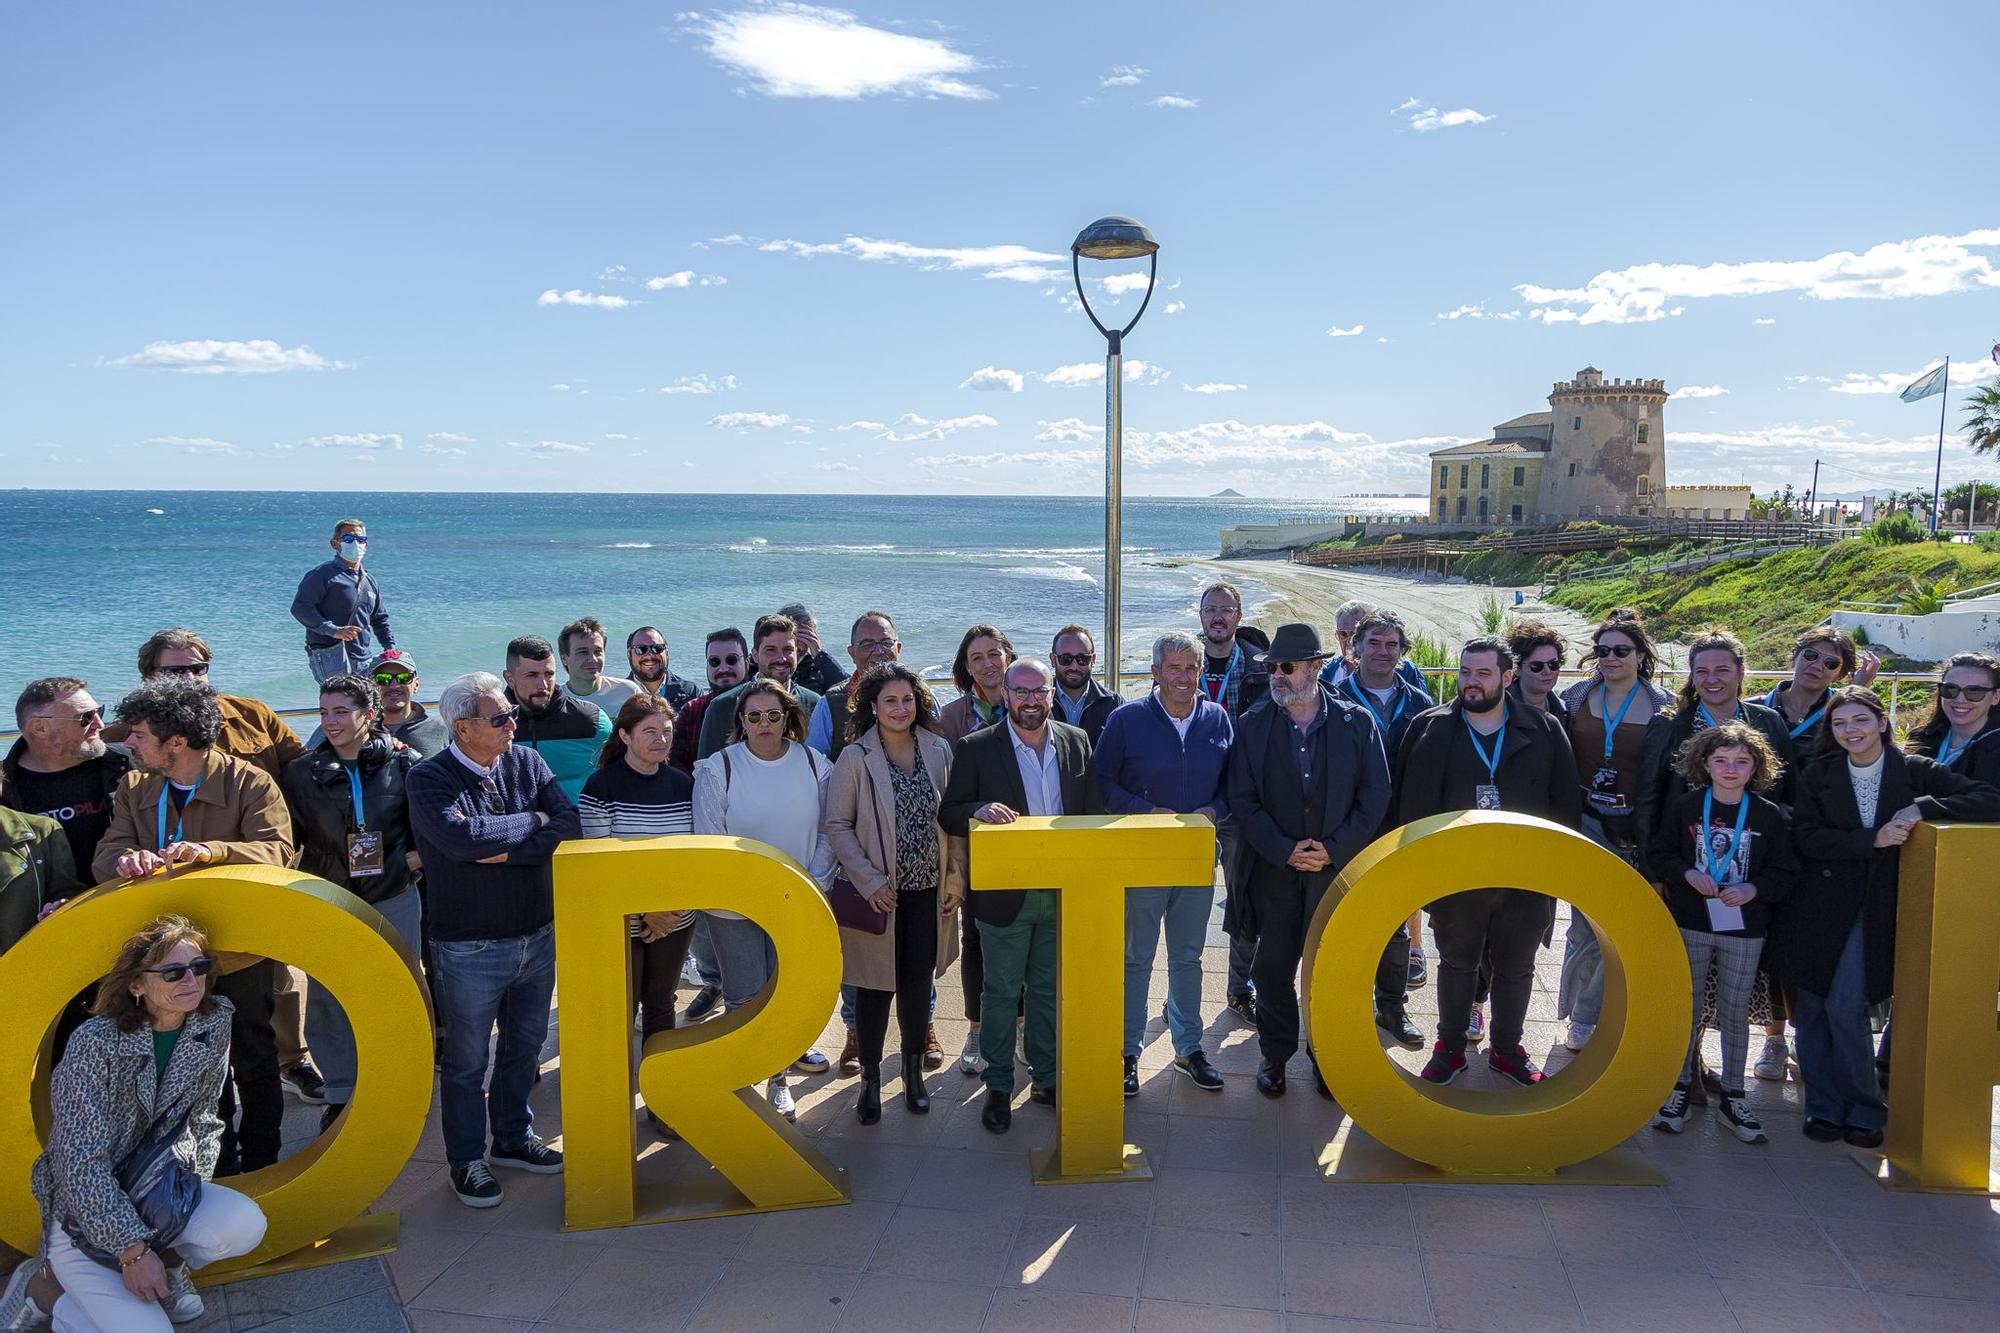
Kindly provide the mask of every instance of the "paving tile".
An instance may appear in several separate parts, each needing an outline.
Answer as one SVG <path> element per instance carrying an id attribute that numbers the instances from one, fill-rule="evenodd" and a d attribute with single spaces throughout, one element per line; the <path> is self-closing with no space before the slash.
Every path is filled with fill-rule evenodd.
<path id="1" fill-rule="evenodd" d="M 1569 1262 L 1565 1264 L 1572 1291 L 1590 1328 L 1597 1333 L 1648 1333 L 1689 1324 L 1713 1323 L 1717 1314 L 1726 1307 L 1712 1280 L 1704 1276 L 1655 1270 L 1627 1263 L 1608 1265 Z"/>
<path id="2" fill-rule="evenodd" d="M 1745 1333 L 1824 1333 L 1834 1329 L 1841 1333 L 1891 1333 L 1892 1325 L 1861 1295 L 1850 1288 L 1787 1284 L 1766 1280 L 1719 1280 L 1715 1284 Z"/>
<path id="3" fill-rule="evenodd" d="M 1422 1257 L 1437 1327 L 1467 1333 L 1580 1333 L 1585 1327 L 1563 1266 L 1553 1259 L 1526 1259 L 1428 1250 Z"/>
<path id="4" fill-rule="evenodd" d="M 899 1202 L 916 1174 L 925 1152 L 922 1147 L 900 1143 L 874 1143 L 853 1139 L 819 1140 L 815 1145 L 833 1163 L 846 1169 L 848 1185 L 854 1199 Z"/>
<path id="5" fill-rule="evenodd" d="M 907 1204 L 898 1207 L 867 1264 L 867 1272 L 919 1278 L 951 1277 L 973 1285 L 996 1286 L 1002 1281 L 1012 1241 L 1021 1220 L 1018 1216 L 915 1207 Z"/>
<path id="6" fill-rule="evenodd" d="M 1200 1305 L 1142 1299 L 1139 1303 L 1135 1333 L 1281 1333 L 1284 1317 L 1275 1311 Z"/>
<path id="7" fill-rule="evenodd" d="M 1085 1220 L 1146 1224 L 1151 1217 L 1158 1187 L 1156 1181 L 1115 1181 L 1032 1188 L 1027 1198 L 1026 1213 L 1030 1216 L 1064 1217 Z"/>
<path id="8" fill-rule="evenodd" d="M 1828 1224 L 1825 1230 L 1845 1260 L 1871 1290 L 1966 1299 L 2000 1300 L 2000 1264 L 1996 1264 L 1997 1247 L 1991 1226 L 1974 1233 L 1958 1227 L 1911 1227 L 1880 1224 Z"/>
<path id="9" fill-rule="evenodd" d="M 1058 1291 L 1004 1289 L 995 1294 L 984 1328 L 987 1333 L 1102 1333 L 1108 1329 L 1126 1329 L 1132 1323 L 1134 1302 L 1132 1298 Z"/>
<path id="10" fill-rule="evenodd" d="M 1280 1306 L 1280 1249 L 1269 1236 L 1245 1237 L 1228 1233 L 1156 1228 L 1150 1232 L 1145 1273 L 1140 1295 L 1154 1299 L 1278 1310 Z"/>
<path id="11" fill-rule="evenodd" d="M 1668 1176 L 1667 1193 L 1673 1204 L 1749 1211 L 1800 1214 L 1807 1210 L 1765 1158 L 1745 1155 L 1710 1156 L 1688 1153 L 1654 1153 L 1653 1160 Z"/>
<path id="12" fill-rule="evenodd" d="M 320 1267 L 312 1268 L 236 1284 L 225 1289 L 231 1328 L 245 1330 L 258 1328 L 388 1287 L 388 1272 L 379 1257 Z"/>
<path id="13" fill-rule="evenodd" d="M 1896 1328 L 1906 1333 L 1990 1333 L 2000 1326 L 2000 1302 L 1956 1300 L 1878 1292 L 1872 1296 L 1875 1304 Z"/>
<path id="14" fill-rule="evenodd" d="M 1422 1258 L 1416 1251 L 1372 1246 L 1287 1240 L 1283 1247 L 1282 1272 L 1284 1308 L 1287 1312 L 1406 1322 L 1429 1322 L 1429 1309 Z"/>
<path id="15" fill-rule="evenodd" d="M 1701 1252 L 1682 1217 L 1672 1210 L 1625 1202 L 1615 1194 L 1600 1190 L 1596 1198 L 1584 1200 L 1566 1198 L 1544 1200 L 1541 1208 L 1554 1236 L 1557 1252 L 1565 1261 L 1630 1266 L 1636 1269 L 1702 1276 L 1708 1274 Z"/>
<path id="16" fill-rule="evenodd" d="M 402 1226 L 399 1230 L 397 1250 L 385 1258 L 394 1289 L 404 1302 L 412 1300 L 432 1281 L 472 1246 L 483 1233 L 439 1228 Z"/>
<path id="17" fill-rule="evenodd" d="M 1407 1186 L 1396 1184 L 1331 1184 L 1314 1177 L 1282 1177 L 1281 1220 L 1284 1237 L 1293 1239 L 1369 1244 L 1413 1248 L 1417 1241 Z"/>
<path id="18" fill-rule="evenodd" d="M 732 1259 L 742 1254 L 745 1244 L 757 1221 L 756 1215 L 737 1215 L 694 1220 L 648 1224 L 575 1234 L 602 1237 L 619 1246 Z"/>
<path id="19" fill-rule="evenodd" d="M 1279 1213 L 1279 1177 L 1270 1173 L 1247 1173 L 1176 1166 L 1161 1169 L 1157 1178 L 1153 1225 L 1210 1230 L 1224 1230 L 1246 1235 L 1269 1235 L 1277 1232 Z"/>
<path id="20" fill-rule="evenodd" d="M 937 1147 L 925 1150 L 915 1174 L 901 1201 L 906 1205 L 1018 1216 L 1026 1210 L 1028 1192 L 1034 1189 L 1026 1151 L 998 1154 Z"/>
<path id="21" fill-rule="evenodd" d="M 1554 1244 L 1538 1203 L 1531 1199 L 1496 1195 L 1478 1187 L 1450 1188 L 1418 1187 L 1411 1194 L 1419 1243 L 1424 1249 L 1520 1257 L 1554 1257 Z"/>
<path id="22" fill-rule="evenodd" d="M 1810 1218 L 1683 1208 L 1678 1211 L 1711 1276 L 1721 1279 L 1755 1280 L 1779 1277 L 1788 1282 L 1824 1286 L 1856 1286 L 1856 1280 L 1827 1237 L 1821 1224 Z"/>
<path id="23" fill-rule="evenodd" d="M 996 1290 L 990 1287 L 866 1273 L 850 1296 L 840 1327 L 862 1333 L 880 1333 L 884 1328 L 913 1325 L 931 1333 L 979 1333 Z"/>
<path id="24" fill-rule="evenodd" d="M 859 1271 L 886 1229 L 896 1206 L 878 1201 L 858 1201 L 847 1206 L 792 1210 L 755 1216 L 751 1221 L 741 1257 L 844 1268 Z"/>
<path id="25" fill-rule="evenodd" d="M 759 1261 L 733 1261 L 715 1278 L 687 1326 L 688 1330 L 714 1330 L 718 1333 L 732 1333 L 751 1328 L 818 1328 L 841 1317 L 858 1275 L 841 1270 Z"/>
<path id="26" fill-rule="evenodd" d="M 613 1246 L 603 1251 L 546 1313 L 546 1322 L 630 1333 L 651 1333 L 682 1328 L 724 1265 L 722 1261 L 694 1256 L 669 1255 Z"/>
<path id="27" fill-rule="evenodd" d="M 452 1312 L 428 1310 L 414 1307 L 406 1309 L 405 1314 L 414 1333 L 524 1333 L 532 1327 L 530 1323 L 517 1320 L 479 1317 Z"/>
<path id="28" fill-rule="evenodd" d="M 539 1319 L 595 1257 L 595 1247 L 577 1245 L 560 1236 L 529 1237 L 485 1234 L 410 1303 L 418 1307 L 494 1317 Z"/>
<path id="29" fill-rule="evenodd" d="M 285 1315 L 268 1324 L 245 1324 L 232 1317 L 230 1328 L 235 1329 L 259 1327 L 291 1333 L 404 1333 L 410 1326 L 392 1291 L 383 1286 L 316 1309 Z"/>
<path id="30" fill-rule="evenodd" d="M 1144 1263 L 1147 1230 L 1135 1225 L 1056 1218 L 1026 1217 L 1016 1234 L 1002 1283 L 1028 1287 L 1122 1296 L 1136 1296 Z"/>
<path id="31" fill-rule="evenodd" d="M 1182 1167 L 1255 1173 L 1276 1173 L 1280 1140 L 1266 1131 L 1258 1131 L 1244 1121 L 1224 1118 L 1179 1116 L 1171 1118 L 1166 1148 L 1157 1166 L 1163 1168 Z"/>
<path id="32" fill-rule="evenodd" d="M 1900 1225 L 1992 1224 L 1993 1216 L 1989 1202 L 1983 1197 L 1957 1196 L 1886 1189 L 1844 1153 L 1831 1160 L 1782 1160 L 1771 1163 L 1774 1172 L 1815 1217 L 1831 1222 L 1876 1222 Z"/>

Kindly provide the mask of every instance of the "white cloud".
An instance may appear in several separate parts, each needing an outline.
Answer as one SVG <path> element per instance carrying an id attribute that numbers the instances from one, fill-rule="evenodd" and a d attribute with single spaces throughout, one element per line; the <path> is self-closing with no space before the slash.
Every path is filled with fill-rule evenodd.
<path id="1" fill-rule="evenodd" d="M 1769 326 L 1777 323 L 1776 318 L 1757 318 L 1752 321 L 1754 326 Z"/>
<path id="2" fill-rule="evenodd" d="M 169 435 L 148 438 L 137 442 L 142 447 L 177 449 L 192 455 L 234 455 L 246 452 L 231 443 L 208 437 L 188 437 Z"/>
<path id="3" fill-rule="evenodd" d="M 1391 110 L 1390 115 L 1407 115 L 1407 124 L 1421 134 L 1443 129 L 1483 124 L 1497 118 L 1469 108 L 1443 112 L 1435 105 L 1425 105 L 1421 99 L 1411 97 Z"/>
<path id="4" fill-rule="evenodd" d="M 1034 438 L 1038 443 L 1079 443 L 1102 438 L 1103 430 L 1102 425 L 1093 425 L 1078 418 L 1065 418 L 1055 421 L 1042 421 L 1037 423 L 1040 428 Z"/>
<path id="5" fill-rule="evenodd" d="M 997 427 L 1000 423 L 991 415 L 979 414 L 939 419 L 928 418 L 912 412 L 905 412 L 889 425 L 876 421 L 856 421 L 848 423 L 838 429 L 865 431 L 883 440 L 897 443 L 940 440 L 959 431 Z"/>
<path id="6" fill-rule="evenodd" d="M 1042 382 L 1061 387 L 1076 387 L 1103 383 L 1105 375 L 1105 363 L 1093 361 L 1063 365 L 1038 377 Z M 1170 377 L 1171 373 L 1144 359 L 1128 358 L 1122 362 L 1125 383 L 1157 384 Z"/>
<path id="7" fill-rule="evenodd" d="M 1520 311 L 1489 312 L 1484 304 L 1474 304 L 1462 305 L 1449 312 L 1441 312 L 1434 317 L 1439 320 L 1455 321 L 1463 318 L 1477 320 L 1492 319 L 1511 321 L 1519 318 Z"/>
<path id="8" fill-rule="evenodd" d="M 1101 453 L 1091 450 L 1045 450 L 1014 453 L 960 454 L 923 456 L 910 460 L 916 466 L 940 469 L 981 469 L 994 466 L 1007 465 L 1074 470 L 1097 467 L 1102 461 Z"/>
<path id="9" fill-rule="evenodd" d="M 963 78 L 981 68 L 980 62 L 938 39 L 902 34 L 868 26 L 846 11 L 785 2 L 758 9 L 679 16 L 705 41 L 710 57 L 748 79 L 754 90 L 776 97 L 821 97 L 848 100 L 880 94 L 934 98 L 989 99 L 994 93 Z"/>
<path id="10" fill-rule="evenodd" d="M 1561 289 L 1523 283 L 1514 289 L 1537 309 L 1530 314 L 1546 323 L 1575 322 L 1583 324 L 1649 322 L 1682 313 L 1671 301 L 1796 292 L 1815 300 L 1898 299 L 2000 287 L 2000 274 L 1990 256 L 1976 251 L 2000 247 L 2000 227 L 1947 236 L 1934 235 L 1878 244 L 1860 254 L 1844 250 L 1808 260 L 1721 262 L 1704 265 L 1648 263 L 1599 273 L 1581 287 Z"/>
<path id="11" fill-rule="evenodd" d="M 606 432 L 603 437 L 606 441 L 625 442 L 631 442 L 636 441 L 638 437 L 627 434 L 615 432 Z"/>
<path id="12" fill-rule="evenodd" d="M 403 446 L 403 437 L 396 433 L 357 433 L 326 435 L 306 438 L 297 442 L 304 447 L 373 451 L 386 450 L 400 450 Z"/>
<path id="13" fill-rule="evenodd" d="M 1055 267 L 1069 256 L 1010 244 L 969 247 L 928 247 L 900 241 L 848 236 L 837 242 L 813 243 L 785 239 L 761 242 L 760 251 L 812 258 L 827 255 L 844 255 L 870 262 L 911 262 L 928 271 L 956 270 L 982 272 L 985 277 L 1032 283 L 1065 281 L 1070 275 L 1066 268 Z"/>
<path id="14" fill-rule="evenodd" d="M 878 432 L 885 431 L 889 429 L 886 423 L 872 420 L 856 420 L 835 428 L 840 431 L 861 431 Z"/>
<path id="15" fill-rule="evenodd" d="M 1019 371 L 988 365 L 972 372 L 958 387 L 972 390 L 1017 393 L 1022 391 L 1024 384 L 1024 375 Z"/>
<path id="16" fill-rule="evenodd" d="M 1761 492 L 1789 481 L 1804 489 L 1814 457 L 1857 477 L 1822 475 L 1822 490 L 1869 490 L 1879 494 L 1891 487 L 1929 490 L 1938 443 L 1934 419 L 1930 430 L 1899 438 L 1853 434 L 1850 423 L 1818 424 L 1791 423 L 1729 431 L 1673 431 L 1674 457 L 1671 481 L 1699 479 L 1722 484 L 1747 482 Z M 1947 482 L 1962 464 L 1963 435 L 1948 431 L 1945 438 Z"/>
<path id="17" fill-rule="evenodd" d="M 1239 383 L 1210 382 L 1197 385 L 1184 384 L 1182 387 L 1185 391 L 1208 395 L 1234 392 L 1246 390 L 1248 385 Z"/>
<path id="18" fill-rule="evenodd" d="M 1344 329 L 1337 325 L 1331 326 L 1327 332 L 1328 336 L 1336 338 L 1352 337 L 1360 335 L 1366 330 L 1363 324 L 1358 323 L 1350 328 Z"/>
<path id="19" fill-rule="evenodd" d="M 1130 65 L 1121 65 L 1112 67 L 1110 72 L 1100 78 L 1100 87 L 1104 88 L 1137 86 L 1150 71 L 1146 68 Z"/>
<path id="20" fill-rule="evenodd" d="M 682 270 L 671 274 L 646 278 L 644 285 L 648 290 L 656 292 L 669 289 L 684 289 L 695 286 L 706 287 L 726 285 L 727 280 L 724 276 L 699 274 L 692 270 Z"/>
<path id="21" fill-rule="evenodd" d="M 1376 340 L 1378 344 L 1386 344 L 1391 340 L 1386 336 L 1378 336 Z"/>
<path id="22" fill-rule="evenodd" d="M 550 289 L 541 293 L 536 302 L 538 306 L 561 305 L 610 309 L 620 309 L 637 303 L 627 298 L 611 294 L 591 293 L 576 289 L 561 291 Z"/>
<path id="23" fill-rule="evenodd" d="M 1151 100 L 1148 105 L 1158 108 L 1191 110 L 1197 108 L 1199 104 L 1199 99 L 1173 95 L 1164 95 Z"/>
<path id="24" fill-rule="evenodd" d="M 679 377 L 673 384 L 661 387 L 656 391 L 662 394 L 685 394 L 703 396 L 734 390 L 737 386 L 737 378 L 732 374 L 725 374 L 718 378 L 712 378 L 703 372 L 692 376 Z"/>
<path id="25" fill-rule="evenodd" d="M 792 425 L 794 419 L 787 414 L 758 411 L 739 411 L 720 414 L 710 420 L 709 425 L 716 428 L 740 430 L 757 429 L 774 429 Z"/>
<path id="26" fill-rule="evenodd" d="M 816 471 L 828 473 L 851 473 L 857 471 L 853 464 L 842 461 L 832 461 L 813 465 Z"/>
<path id="27" fill-rule="evenodd" d="M 439 446 L 426 443 L 422 447 L 422 452 L 429 456 L 466 456 L 467 452 L 464 448 Z"/>
<path id="28" fill-rule="evenodd" d="M 560 392 L 568 392 L 572 387 L 567 383 L 561 382 L 551 383 L 549 387 L 551 391 Z"/>
<path id="29" fill-rule="evenodd" d="M 1347 487 L 1359 484 L 1416 489 L 1428 472 L 1427 451 L 1463 442 L 1463 437 L 1427 437 L 1381 442 L 1366 434 L 1342 430 L 1320 421 L 1269 424 L 1245 423 L 1231 419 L 1174 431 L 1125 431 L 1124 459 L 1135 468 L 1159 474 L 1286 468 L 1290 481 L 1309 476 L 1308 489 L 1320 484 Z M 1100 448 L 1053 447 L 1020 453 L 962 454 L 919 457 L 913 461 L 926 468 L 951 469 L 1015 465 L 1080 469 L 1101 464 Z M 1103 437 L 1102 425 L 1076 418 L 1040 422 L 1034 441 L 1044 446 L 1098 446 Z"/>
<path id="30" fill-rule="evenodd" d="M 576 455 L 590 452 L 590 445 L 554 440 L 541 440 L 531 444 L 509 441 L 509 447 L 523 449 L 532 454 L 541 456 L 568 455 Z"/>
<path id="31" fill-rule="evenodd" d="M 1692 385 L 1681 387 L 1670 394 L 1670 399 L 1700 399 L 1724 396 L 1730 392 L 1727 388 L 1719 385 Z"/>
<path id="32" fill-rule="evenodd" d="M 1828 383 L 1830 392 L 1852 395 L 1882 395 L 1899 394 L 1911 384 L 1943 363 L 1934 359 L 1920 369 L 1903 372 L 1887 372 L 1871 374 L 1849 372 L 1838 382 L 1832 382 L 1824 377 L 1817 377 L 1821 383 Z M 2000 366 L 1984 356 L 1953 361 L 1950 374 L 1952 388 L 1969 387 L 2000 375 Z"/>
<path id="33" fill-rule="evenodd" d="M 697 249 L 706 249 L 722 246 L 740 246 L 748 244 L 748 239 L 742 233 L 732 233 L 725 235 L 691 243 L 690 248 Z"/>
<path id="34" fill-rule="evenodd" d="M 1177 300 L 1168 303 L 1164 308 L 1163 313 L 1169 315 L 1179 313 L 1185 310 L 1186 306 L 1186 302 Z"/>
<path id="35" fill-rule="evenodd" d="M 426 435 L 425 441 L 442 444 L 465 444 L 474 442 L 473 437 L 455 432 L 433 432 Z"/>
<path id="36" fill-rule="evenodd" d="M 1148 274 L 1143 272 L 1118 273 L 1102 279 L 1101 284 L 1106 293 L 1116 296 L 1145 290 L 1151 282 Z"/>
<path id="37" fill-rule="evenodd" d="M 287 349 L 270 340 L 259 339 L 243 341 L 221 340 L 156 341 L 147 343 L 140 351 L 109 362 L 117 367 L 164 370 L 192 374 L 262 374 L 301 370 L 348 369 L 350 364 L 328 359 L 305 345 Z"/>

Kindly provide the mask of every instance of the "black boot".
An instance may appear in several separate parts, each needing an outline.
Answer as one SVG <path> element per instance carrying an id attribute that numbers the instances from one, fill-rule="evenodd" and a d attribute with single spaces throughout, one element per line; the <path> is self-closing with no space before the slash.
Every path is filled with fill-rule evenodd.
<path id="1" fill-rule="evenodd" d="M 906 1106 L 910 1113 L 920 1115 L 929 1113 L 930 1099 L 923 1075 L 923 1056 L 921 1052 L 913 1053 L 905 1052 L 903 1058 Z"/>
<path id="2" fill-rule="evenodd" d="M 857 1120 L 864 1125 L 872 1125 L 878 1123 L 881 1117 L 881 1081 L 879 1064 L 870 1065 L 864 1064 L 861 1070 L 862 1079 L 857 1106 Z"/>

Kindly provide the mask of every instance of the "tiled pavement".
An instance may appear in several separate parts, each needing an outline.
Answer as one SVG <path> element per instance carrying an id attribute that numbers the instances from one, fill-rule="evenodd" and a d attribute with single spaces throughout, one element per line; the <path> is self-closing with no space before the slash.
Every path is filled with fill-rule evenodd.
<path id="1" fill-rule="evenodd" d="M 1209 1055 L 1229 1079 L 1222 1093 L 1202 1093 L 1174 1071 L 1157 1013 L 1142 1060 L 1142 1094 L 1127 1104 L 1128 1137 L 1146 1148 L 1157 1176 L 1151 1183 L 1035 1188 L 1028 1182 L 1027 1151 L 1053 1141 L 1053 1112 L 1018 1101 L 1013 1133 L 995 1138 L 978 1124 L 979 1088 L 952 1065 L 930 1078 L 935 1109 L 920 1119 L 903 1111 L 895 1056 L 885 1068 L 885 1114 L 872 1129 L 853 1120 L 854 1079 L 795 1079 L 801 1128 L 851 1177 L 853 1205 L 761 1216 L 562 1234 L 560 1178 L 507 1175 L 505 1205 L 475 1212 L 448 1194 L 435 1112 L 414 1158 L 383 1204 L 401 1211 L 401 1249 L 386 1262 L 371 1261 L 230 1288 L 205 1328 L 371 1331 L 409 1326 L 426 1333 L 495 1333 L 531 1329 L 675 1330 L 920 1328 L 927 1330 L 1363 1330 L 1413 1327 L 1498 1333 L 1579 1330 L 2000 1330 L 2000 1209 L 1982 1199 L 1886 1193 L 1850 1162 L 1847 1149 L 1803 1139 L 1796 1081 L 1750 1089 L 1773 1141 L 1745 1147 L 1699 1110 L 1679 1138 L 1644 1129 L 1631 1140 L 1667 1177 L 1664 1187 L 1331 1185 L 1315 1176 L 1314 1154 L 1345 1122 L 1338 1108 L 1314 1096 L 1301 1059 L 1288 1097 L 1270 1103 L 1251 1086 L 1257 1053 L 1251 1033 L 1221 1010 L 1223 950 L 1212 946 L 1205 957 Z M 1553 1010 L 1557 949 L 1544 951 L 1527 1044 L 1557 1070 L 1564 1060 Z M 685 1147 L 642 1132 L 642 1174 L 660 1180 L 706 1169 Z M 554 1028 L 535 1102 L 542 1133 L 560 1133 L 560 1070 Z M 953 1053 L 966 1031 L 954 977 L 939 990 L 939 1035 Z M 1418 1025 L 1429 1026 L 1435 990 L 1412 994 Z M 1504 1095 L 1476 1058 L 1470 1082 Z M 832 1056 L 842 1034 L 834 1023 L 821 1048 Z M 295 1127 L 310 1129 L 312 1111 L 294 1107 Z"/>

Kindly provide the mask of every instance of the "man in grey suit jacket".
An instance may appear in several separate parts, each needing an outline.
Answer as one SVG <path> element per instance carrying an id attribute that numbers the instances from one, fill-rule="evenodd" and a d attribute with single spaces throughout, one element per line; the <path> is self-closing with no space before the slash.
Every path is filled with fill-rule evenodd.
<path id="1" fill-rule="evenodd" d="M 968 837 L 972 820 L 1003 825 L 1023 816 L 1104 813 L 1089 740 L 1082 730 L 1051 719 L 1053 676 L 1046 663 L 1024 658 L 1007 668 L 1006 721 L 968 735 L 956 743 L 948 785 L 939 804 L 939 823 L 949 836 Z M 974 892 L 967 897 L 981 940 L 984 963 L 983 1011 L 996 1019 L 981 1029 L 987 1096 L 981 1123 L 995 1134 L 1009 1130 L 1014 1086 L 1015 1025 L 1005 1021 L 1026 987 L 1025 1050 L 1031 1077 L 1031 1100 L 1055 1105 L 1057 903 L 1053 889 Z"/>

